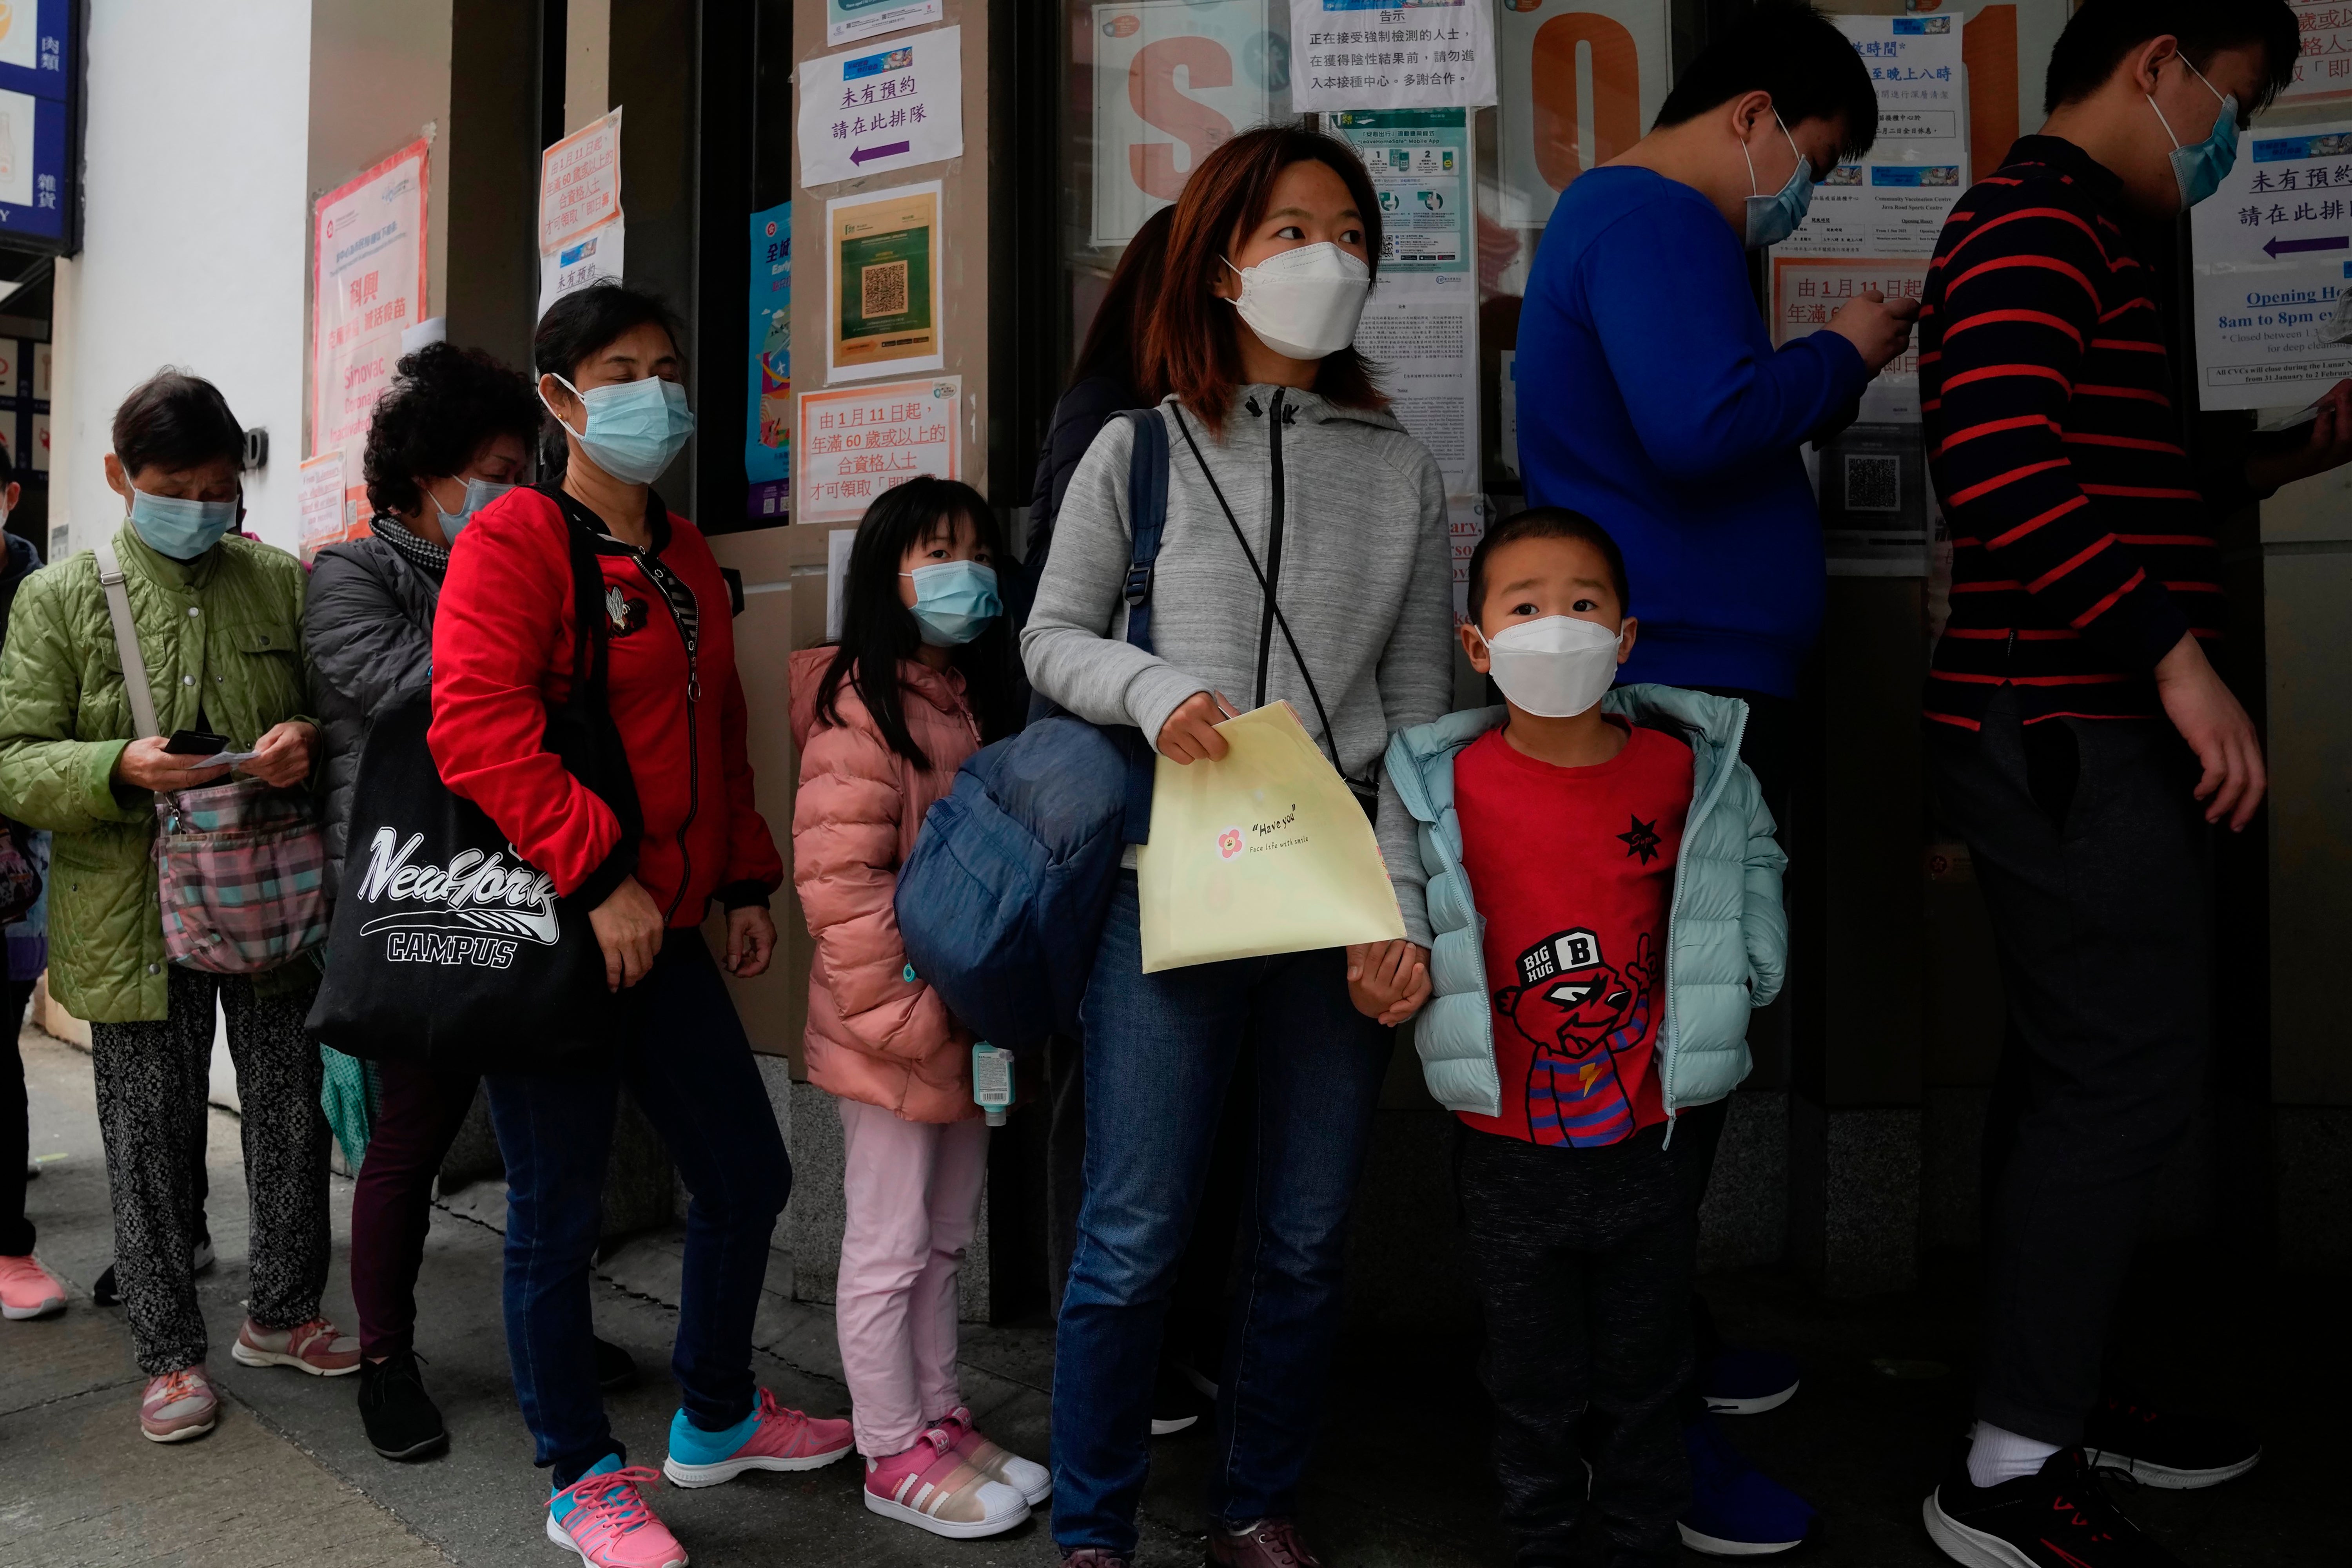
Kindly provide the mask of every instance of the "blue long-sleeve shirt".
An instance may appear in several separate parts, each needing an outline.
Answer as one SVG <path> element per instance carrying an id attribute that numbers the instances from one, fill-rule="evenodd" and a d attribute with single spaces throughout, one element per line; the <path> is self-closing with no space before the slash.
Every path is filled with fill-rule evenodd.
<path id="1" fill-rule="evenodd" d="M 1775 350 L 1753 298 L 1740 241 L 1711 203 L 1694 188 L 1638 167 L 1603 167 L 1579 177 L 1560 197 L 1534 262 L 1517 343 L 1520 460 L 1531 504 L 1571 507 L 1599 520 L 1622 546 L 1640 634 L 1620 679 L 1688 686 L 1736 687 L 1793 697 L 1800 666 L 1818 634 L 1826 591 L 1820 516 L 1798 447 L 1808 435 L 1847 416 L 1870 379 L 1860 355 L 1842 335 L 1822 330 Z"/>

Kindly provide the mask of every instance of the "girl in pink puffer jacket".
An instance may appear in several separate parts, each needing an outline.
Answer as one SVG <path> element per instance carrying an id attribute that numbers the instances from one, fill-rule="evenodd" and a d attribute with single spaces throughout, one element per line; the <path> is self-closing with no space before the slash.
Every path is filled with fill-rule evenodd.
<path id="1" fill-rule="evenodd" d="M 793 731 L 802 758 L 793 831 L 794 883 L 814 942 L 804 1051 L 811 1082 L 835 1096 L 845 1129 L 845 1219 L 836 1292 L 837 1330 L 870 1510 L 953 1539 L 992 1535 L 1016 1525 L 1051 1492 L 1048 1471 L 991 1443 L 973 1427 L 957 1381 L 957 1277 L 978 1219 L 988 1133 L 971 1096 L 971 1037 L 909 965 L 894 912 L 897 874 L 932 802 L 948 793 L 962 760 L 1010 726 L 1012 645 L 993 570 L 1005 552 L 995 517 L 976 491 L 952 481 L 919 477 L 877 498 L 859 524 L 847 570 L 840 644 L 792 656 Z"/>

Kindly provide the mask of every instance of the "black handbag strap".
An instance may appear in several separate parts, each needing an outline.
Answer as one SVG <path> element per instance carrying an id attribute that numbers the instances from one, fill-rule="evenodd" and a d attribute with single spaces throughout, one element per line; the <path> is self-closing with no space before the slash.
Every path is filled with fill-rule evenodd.
<path id="1" fill-rule="evenodd" d="M 584 506 L 562 489 L 559 482 L 548 481 L 533 486 L 554 502 L 564 522 L 573 589 L 575 632 L 570 685 L 564 706 L 583 714 L 605 707 L 609 664 L 609 628 L 604 604 L 605 586 L 593 542 L 602 533 Z"/>
<path id="2" fill-rule="evenodd" d="M 1262 591 L 1292 656 L 1306 684 L 1336 771 L 1339 769 L 1337 738 L 1319 691 L 1265 575 L 1179 407 L 1175 412 L 1180 431 L 1208 484 Z M 1349 779 L 1342 772 L 1342 779 L 1358 796 L 1377 796 L 1377 784 Z"/>
<path id="3" fill-rule="evenodd" d="M 1128 609 L 1127 641 L 1148 653 L 1155 652 L 1150 635 L 1153 582 L 1166 525 L 1170 452 L 1165 425 L 1156 408 L 1124 412 L 1118 416 L 1129 422 L 1134 437 L 1129 473 L 1129 517 L 1131 538 L 1130 559 L 1122 598 Z M 1137 845 L 1148 841 L 1156 760 L 1151 738 L 1138 732 L 1129 745 L 1122 830 L 1124 842 Z"/>

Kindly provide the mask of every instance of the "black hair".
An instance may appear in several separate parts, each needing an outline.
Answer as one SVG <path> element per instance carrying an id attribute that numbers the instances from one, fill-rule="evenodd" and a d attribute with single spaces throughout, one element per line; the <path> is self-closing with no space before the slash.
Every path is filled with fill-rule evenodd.
<path id="1" fill-rule="evenodd" d="M 399 359 L 395 379 L 375 404 L 364 449 L 362 469 L 371 507 L 379 512 L 408 513 L 420 509 L 424 500 L 418 478 L 452 477 L 470 464 L 485 442 L 499 435 L 514 435 L 529 449 L 539 430 L 542 410 L 530 381 L 485 353 L 443 342 L 431 344 Z"/>
<path id="2" fill-rule="evenodd" d="M 0 443 L 0 489 L 5 489 L 5 486 L 16 481 L 17 476 L 16 466 L 13 455 L 5 443 Z"/>
<path id="3" fill-rule="evenodd" d="M 179 472 L 224 460 L 241 470 L 244 452 L 243 430 L 220 391 L 210 382 L 173 367 L 166 367 L 132 390 L 115 412 L 110 431 L 112 447 L 127 476 L 152 468 Z"/>
<path id="4" fill-rule="evenodd" d="M 852 685 L 892 750 L 921 769 L 932 765 L 905 723 L 898 671 L 900 662 L 920 656 L 919 623 L 899 597 L 898 576 L 905 550 L 927 538 L 942 520 L 969 517 L 981 545 L 990 552 L 1001 580 L 1013 566 L 1000 521 L 982 496 L 969 485 L 922 476 L 885 492 L 870 504 L 855 534 L 843 594 L 842 636 L 817 691 L 816 712 L 828 724 L 839 724 L 836 698 L 845 681 Z M 951 662 L 965 680 L 965 695 L 986 741 L 998 738 L 1015 728 L 1012 672 L 1014 652 L 1009 617 L 1000 614 L 974 640 L 952 650 Z"/>
<path id="5" fill-rule="evenodd" d="M 1879 120 L 1876 89 L 1852 41 L 1811 5 L 1800 0 L 1763 0 L 1730 28 L 1716 36 L 1674 85 L 1656 119 L 1657 127 L 1678 126 L 1751 91 L 1767 91 L 1783 125 L 1791 130 L 1807 120 L 1843 120 L 1843 158 L 1864 156 L 1874 143 Z"/>
<path id="6" fill-rule="evenodd" d="M 533 377 L 553 373 L 576 385 L 579 367 L 627 333 L 648 324 L 666 331 L 676 352 L 683 359 L 687 341 L 683 322 L 667 302 L 659 297 L 607 277 L 559 298 L 540 319 L 532 340 Z M 569 444 L 559 422 L 548 412 L 541 425 L 545 437 L 540 459 L 542 476 L 560 475 L 568 464 Z"/>
<path id="7" fill-rule="evenodd" d="M 1467 603 L 1469 618 L 1475 624 L 1483 622 L 1486 575 L 1493 552 L 1508 544 L 1528 538 L 1559 538 L 1585 542 L 1601 555 L 1608 568 L 1612 585 L 1618 597 L 1621 614 L 1631 614 L 1631 599 L 1627 572 L 1620 547 L 1604 528 L 1587 515 L 1564 507 L 1539 507 L 1523 510 L 1490 526 L 1474 551 L 1468 570 Z"/>
<path id="8" fill-rule="evenodd" d="M 1160 207 L 1137 230 L 1122 254 L 1073 365 L 1069 380 L 1071 386 L 1090 378 L 1105 378 L 1139 392 L 1147 379 L 1139 376 L 1140 344 L 1151 298 L 1165 276 L 1169 236 L 1173 225 L 1174 205 Z"/>
<path id="9" fill-rule="evenodd" d="M 2087 98 L 2107 83 L 2129 54 L 2154 38 L 2174 36 L 2183 57 L 2201 72 L 2222 49 L 2259 44 L 2264 51 L 2264 79 L 2256 102 L 2239 106 L 2242 119 L 2266 109 L 2292 81 L 2304 43 L 2296 17 L 2284 0 L 2083 0 L 2052 52 L 2045 82 L 2044 108 L 2047 112 Z"/>

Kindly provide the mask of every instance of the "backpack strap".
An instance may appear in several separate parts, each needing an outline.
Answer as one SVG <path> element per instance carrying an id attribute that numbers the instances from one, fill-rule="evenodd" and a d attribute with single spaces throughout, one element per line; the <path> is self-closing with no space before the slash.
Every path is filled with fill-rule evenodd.
<path id="1" fill-rule="evenodd" d="M 1166 521 L 1169 487 L 1170 451 L 1165 423 L 1158 408 L 1125 412 L 1118 416 L 1129 422 L 1134 435 L 1129 475 L 1129 517 L 1131 537 L 1130 560 L 1122 595 L 1128 610 L 1127 639 L 1133 646 L 1155 653 L 1150 635 L 1151 595 Z M 1127 745 L 1128 759 L 1122 827 L 1123 841 L 1135 845 L 1148 841 L 1156 760 L 1151 738 L 1136 730 Z"/>
<path id="2" fill-rule="evenodd" d="M 125 575 L 110 539 L 101 539 L 93 549 L 122 666 L 128 697 L 139 739 L 161 735 L 148 675 L 128 596 Z"/>

